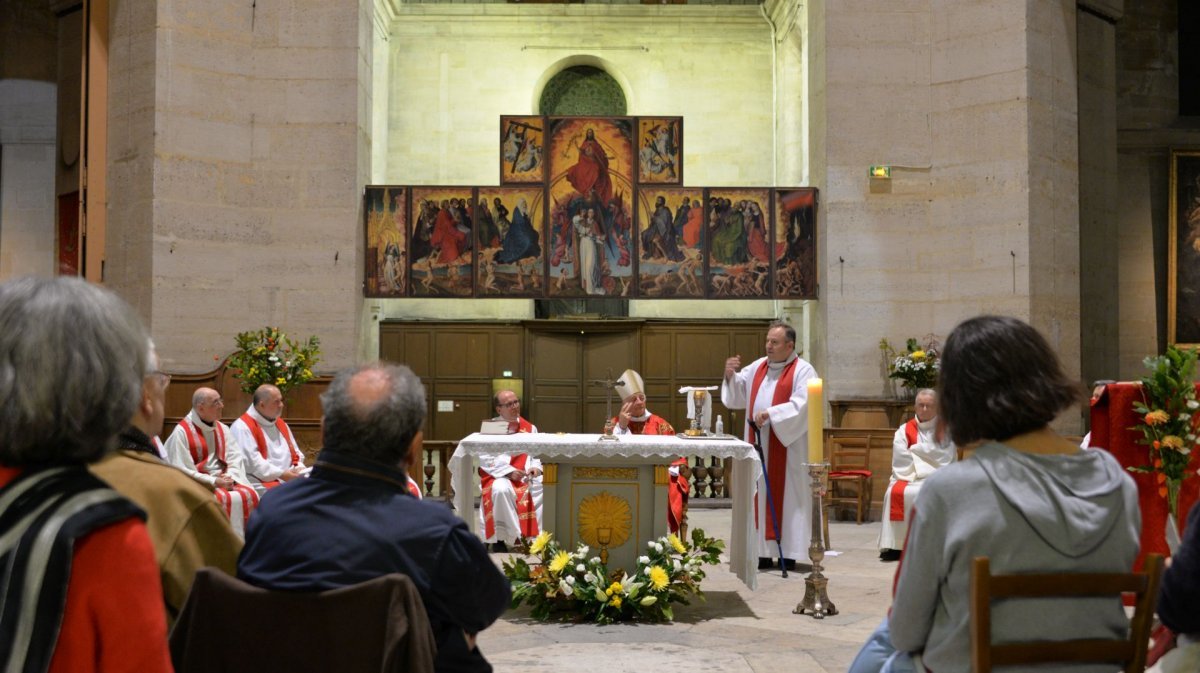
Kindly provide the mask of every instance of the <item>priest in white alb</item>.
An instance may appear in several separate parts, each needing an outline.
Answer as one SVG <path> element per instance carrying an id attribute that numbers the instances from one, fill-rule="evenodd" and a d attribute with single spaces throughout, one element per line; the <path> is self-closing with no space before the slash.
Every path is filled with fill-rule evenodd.
<path id="1" fill-rule="evenodd" d="M 258 386 L 253 394 L 252 403 L 245 413 L 232 424 L 230 429 L 244 453 L 243 460 L 247 475 L 260 496 L 271 488 L 307 473 L 303 455 L 290 428 L 282 418 L 284 403 L 281 391 L 274 385 L 265 384 Z"/>
<path id="2" fill-rule="evenodd" d="M 223 400 L 216 390 L 202 386 L 193 393 L 191 412 L 176 426 L 164 445 L 167 461 L 213 491 L 218 503 L 229 518 L 234 531 L 240 538 L 244 538 L 245 525 L 260 500 L 256 491 L 250 486 L 244 470 L 242 450 L 227 426 L 220 422 Z"/>
<path id="3" fill-rule="evenodd" d="M 879 545 L 881 561 L 899 560 L 900 552 L 904 547 L 909 521 L 922 482 L 937 470 L 957 460 L 957 449 L 944 429 L 938 428 L 936 391 L 926 388 L 917 393 L 914 403 L 915 417 L 901 425 L 894 435 L 891 479 L 884 497 L 883 516 Z"/>
<path id="4" fill-rule="evenodd" d="M 795 330 L 785 323 L 777 322 L 769 326 L 765 346 L 766 356 L 742 368 L 740 354 L 727 359 L 721 390 L 721 401 L 728 409 L 746 409 L 745 439 L 753 444 L 754 438 L 749 424 L 752 419 L 759 428 L 765 470 L 773 502 L 768 503 L 768 489 L 760 473 L 755 504 L 756 531 L 750 536 L 757 542 L 760 569 L 769 568 L 778 551 L 771 510 L 779 528 L 785 567 L 794 569 L 796 558 L 805 558 L 811 539 L 811 485 L 805 464 L 807 459 L 807 380 L 818 377 L 813 367 L 795 353 Z"/>
<path id="5" fill-rule="evenodd" d="M 543 492 L 541 460 L 526 453 L 513 454 L 487 454 L 479 456 L 481 491 L 479 529 L 482 533 L 484 542 L 497 551 L 507 551 L 508 544 L 527 538 L 537 536 L 541 529 Z M 508 421 L 510 433 L 536 433 L 538 428 L 521 416 L 520 399 L 513 390 L 499 390 L 492 398 L 497 415 L 494 420 Z"/>

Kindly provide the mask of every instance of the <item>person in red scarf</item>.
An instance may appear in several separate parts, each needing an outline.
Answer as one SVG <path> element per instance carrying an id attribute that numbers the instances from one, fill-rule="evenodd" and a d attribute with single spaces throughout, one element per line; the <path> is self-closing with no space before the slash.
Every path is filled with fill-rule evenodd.
<path id="1" fill-rule="evenodd" d="M 636 371 L 629 369 L 622 373 L 614 387 L 621 396 L 623 404 L 618 415 L 609 421 L 614 435 L 637 434 L 676 435 L 675 429 L 667 420 L 648 411 L 643 380 Z M 687 476 L 687 459 L 679 458 L 672 463 L 670 469 L 670 488 L 668 492 L 668 523 L 670 532 L 679 533 L 684 521 L 690 486 Z"/>
<path id="2" fill-rule="evenodd" d="M 479 459 L 480 466 L 481 492 L 479 530 L 483 532 L 484 542 L 491 545 L 494 551 L 507 552 L 509 542 L 519 542 L 522 538 L 535 537 L 541 531 L 543 490 L 542 479 L 542 462 L 537 458 L 526 453 L 481 455 Z M 520 415 L 521 401 L 513 390 L 500 390 L 493 395 L 493 404 L 497 415 L 494 419 L 509 421 L 511 433 L 536 433 L 538 428 Z"/>
<path id="3" fill-rule="evenodd" d="M 807 424 L 807 381 L 818 376 L 812 365 L 797 356 L 795 349 L 795 330 L 785 323 L 775 322 L 769 327 L 765 344 L 766 356 L 742 368 L 740 354 L 727 358 L 721 390 L 721 402 L 729 409 L 746 409 L 745 441 L 754 442 L 748 422 L 752 421 L 759 427 L 767 477 L 774 502 L 767 503 L 767 489 L 760 478 L 756 499 L 756 533 L 760 569 L 769 568 L 776 550 L 775 528 L 766 507 L 771 506 L 780 532 L 785 566 L 792 570 L 796 558 L 804 558 L 811 540 L 811 488 L 806 468 Z"/>
<path id="4" fill-rule="evenodd" d="M 290 428 L 282 417 L 284 402 L 281 392 L 277 386 L 263 383 L 254 390 L 251 405 L 244 414 L 231 424 L 230 429 L 232 435 L 243 451 L 243 463 L 247 477 L 260 496 L 281 483 L 308 474 L 304 456 Z"/>

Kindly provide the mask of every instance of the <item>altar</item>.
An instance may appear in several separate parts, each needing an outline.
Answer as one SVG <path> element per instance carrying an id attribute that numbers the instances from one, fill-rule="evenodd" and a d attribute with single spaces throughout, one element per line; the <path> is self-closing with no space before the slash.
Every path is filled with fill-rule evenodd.
<path id="1" fill-rule="evenodd" d="M 601 441 L 597 434 L 553 434 L 547 433 L 492 435 L 471 434 L 461 441 L 448 462 L 454 494 L 454 507 L 474 532 L 476 525 L 473 502 L 476 493 L 477 455 L 527 453 L 540 457 L 544 464 L 543 525 L 569 550 L 582 540 L 596 550 L 597 519 L 617 517 L 618 526 L 603 526 L 599 541 L 604 542 L 614 567 L 633 567 L 632 562 L 648 540 L 667 534 L 668 464 L 678 456 L 733 458 L 732 473 L 728 476 L 733 498 L 731 532 L 726 542 L 732 572 L 752 590 L 757 586 L 757 557 L 750 540 L 754 524 L 753 501 L 757 479 L 762 469 L 754 446 L 733 437 L 717 439 L 688 439 L 658 435 L 624 435 L 615 440 Z M 624 529 L 618 523 L 628 518 Z M 711 530 L 709 536 L 721 537 Z"/>

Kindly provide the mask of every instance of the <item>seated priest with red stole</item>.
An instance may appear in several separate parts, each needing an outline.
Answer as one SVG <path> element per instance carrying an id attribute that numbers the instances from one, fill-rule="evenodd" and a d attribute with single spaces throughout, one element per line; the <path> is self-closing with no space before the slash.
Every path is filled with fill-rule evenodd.
<path id="1" fill-rule="evenodd" d="M 506 552 L 508 543 L 538 535 L 541 530 L 543 490 L 541 460 L 524 453 L 514 454 L 479 455 L 479 473 L 481 481 L 480 526 L 485 542 L 492 545 L 495 551 Z M 520 415 L 520 399 L 513 390 L 499 390 L 493 397 L 493 404 L 497 415 L 494 420 L 508 421 L 510 433 L 536 433 L 538 428 Z"/>
<path id="2" fill-rule="evenodd" d="M 283 482 L 305 475 L 307 471 L 303 456 L 289 427 L 282 418 L 284 403 L 280 390 L 272 384 L 264 384 L 255 389 L 252 404 L 245 413 L 231 425 L 231 431 L 244 453 L 244 463 L 247 475 L 255 489 L 260 495 Z"/>
<path id="3" fill-rule="evenodd" d="M 905 423 L 896 431 L 893 443 L 892 476 L 884 498 L 884 513 L 879 543 L 881 561 L 893 561 L 898 559 L 904 546 L 910 517 L 922 482 L 937 470 L 957 460 L 957 449 L 943 429 L 938 427 L 936 391 L 922 388 L 917 394 L 914 405 L 915 417 Z"/>
<path id="4" fill-rule="evenodd" d="M 665 435 L 674 436 L 676 432 L 672 425 L 665 419 L 648 411 L 643 380 L 637 372 L 628 368 L 622 373 L 614 387 L 621 396 L 623 403 L 618 415 L 609 421 L 614 435 L 639 434 Z M 679 458 L 672 463 L 669 469 L 670 475 L 668 522 L 670 532 L 679 533 L 687 503 L 690 486 L 687 477 L 687 459 Z"/>
<path id="5" fill-rule="evenodd" d="M 212 489 L 219 505 L 228 517 L 237 536 L 243 538 L 246 523 L 259 502 L 258 495 L 250 485 L 244 470 L 242 450 L 227 426 L 219 421 L 224 403 L 219 393 L 211 388 L 201 387 L 194 392 L 192 401 L 193 409 L 175 428 L 164 445 L 168 463 L 187 473 L 196 480 Z"/>

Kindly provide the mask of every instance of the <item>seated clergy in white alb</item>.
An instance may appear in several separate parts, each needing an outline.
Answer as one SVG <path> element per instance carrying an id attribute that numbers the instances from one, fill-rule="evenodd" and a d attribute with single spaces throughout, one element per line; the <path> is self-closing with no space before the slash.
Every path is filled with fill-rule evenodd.
<path id="1" fill-rule="evenodd" d="M 201 387 L 194 392 L 192 401 L 193 409 L 174 429 L 164 445 L 167 462 L 189 474 L 196 480 L 212 489 L 219 505 L 229 518 L 235 533 L 243 539 L 245 525 L 259 501 L 258 495 L 249 483 L 244 470 L 242 450 L 227 426 L 219 421 L 224 403 L 219 393 L 211 388 Z"/>
<path id="2" fill-rule="evenodd" d="M 264 384 L 255 389 L 252 404 L 244 414 L 230 426 L 231 431 L 244 453 L 244 463 L 247 475 L 255 489 L 261 495 L 268 489 L 307 473 L 303 455 L 290 428 L 282 418 L 284 403 L 280 390 L 274 385 Z"/>
<path id="3" fill-rule="evenodd" d="M 893 444 L 892 476 L 884 498 L 884 513 L 879 544 L 881 559 L 896 560 L 904 546 L 911 514 L 922 482 L 940 468 L 957 460 L 957 450 L 946 432 L 938 427 L 936 392 L 931 389 L 922 389 L 917 393 L 914 405 L 915 417 L 905 423 L 896 431 Z"/>
<path id="4" fill-rule="evenodd" d="M 486 543 L 492 544 L 495 551 L 507 551 L 507 543 L 535 536 L 541 531 L 543 494 L 542 464 L 539 459 L 524 453 L 485 455 L 479 455 L 481 485 L 480 520 L 479 528 Z M 496 415 L 495 419 L 509 422 L 511 433 L 536 433 L 538 428 L 520 415 L 520 400 L 513 390 L 500 390 L 492 397 Z"/>

